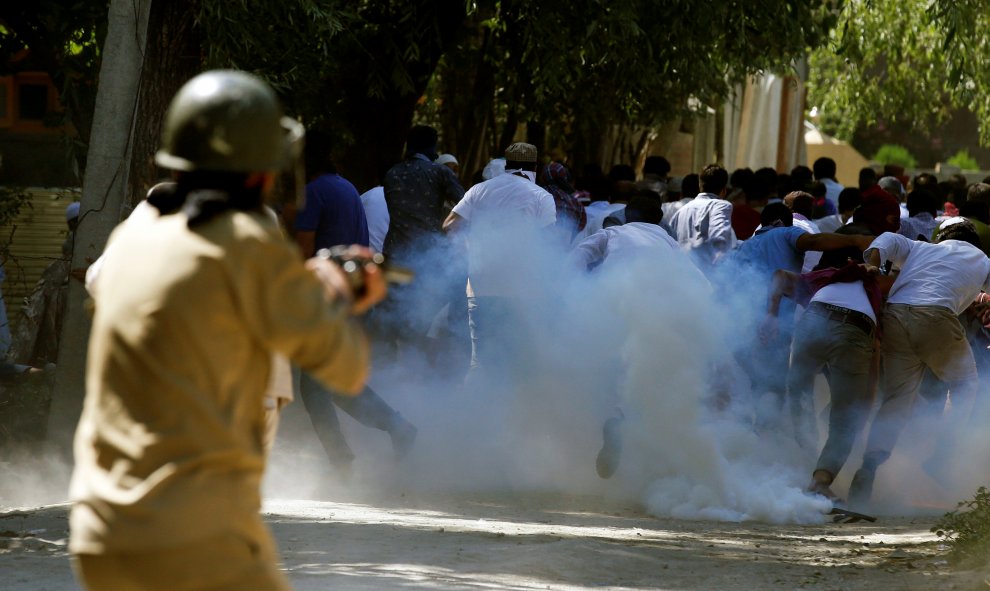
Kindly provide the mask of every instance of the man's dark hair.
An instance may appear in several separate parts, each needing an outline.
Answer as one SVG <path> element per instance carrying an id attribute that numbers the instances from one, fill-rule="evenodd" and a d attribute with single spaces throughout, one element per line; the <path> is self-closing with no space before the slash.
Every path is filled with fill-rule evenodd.
<path id="1" fill-rule="evenodd" d="M 925 189 L 933 193 L 937 192 L 938 180 L 932 173 L 921 173 L 916 175 L 913 181 L 913 189 Z"/>
<path id="2" fill-rule="evenodd" d="M 826 157 L 820 157 L 813 164 L 813 169 L 814 175 L 816 180 L 831 179 L 835 180 L 836 172 L 836 164 L 833 159 Z"/>
<path id="3" fill-rule="evenodd" d="M 814 198 L 809 194 L 802 191 L 797 194 L 791 202 L 790 207 L 793 213 L 801 214 L 807 218 L 811 219 L 813 215 L 814 205 Z"/>
<path id="4" fill-rule="evenodd" d="M 607 177 L 614 183 L 621 181 L 635 182 L 636 178 L 635 172 L 631 165 L 624 164 L 615 164 L 610 170 Z"/>
<path id="5" fill-rule="evenodd" d="M 807 186 L 807 192 L 811 194 L 815 199 L 824 198 L 827 194 L 827 187 L 821 182 L 816 181 Z"/>
<path id="6" fill-rule="evenodd" d="M 666 177 L 669 173 L 671 169 L 671 166 L 667 159 L 661 156 L 649 156 L 644 160 L 643 174 L 654 174 L 660 177 Z"/>
<path id="7" fill-rule="evenodd" d="M 417 125 L 409 129 L 406 142 L 407 153 L 421 153 L 430 157 L 435 154 L 438 138 L 438 134 L 437 130 L 429 126 Z"/>
<path id="8" fill-rule="evenodd" d="M 755 176 L 753 171 L 748 168 L 740 168 L 732 172 L 729 179 L 729 185 L 734 189 L 740 189 L 747 193 L 747 194 L 753 190 L 751 186 Z"/>
<path id="9" fill-rule="evenodd" d="M 625 218 L 627 223 L 632 222 L 640 222 L 654 224 L 660 224 L 663 218 L 663 214 L 659 194 L 652 191 L 638 191 L 631 198 L 625 209 Z"/>
<path id="10" fill-rule="evenodd" d="M 766 167 L 755 170 L 752 185 L 753 199 L 762 201 L 770 198 L 776 196 L 778 175 L 774 169 Z"/>
<path id="11" fill-rule="evenodd" d="M 768 205 L 762 210 L 760 218 L 763 227 L 768 227 L 772 225 L 777 221 L 781 222 L 784 226 L 789 227 L 793 225 L 793 215 L 790 209 L 782 203 L 776 202 Z"/>
<path id="12" fill-rule="evenodd" d="M 980 201 L 990 203 L 990 184 L 980 182 L 982 183 L 976 183 L 969 187 L 966 197 L 968 201 Z"/>
<path id="13" fill-rule="evenodd" d="M 969 200 L 959 206 L 959 212 L 960 216 L 977 220 L 985 224 L 990 224 L 990 204 L 986 201 Z"/>
<path id="14" fill-rule="evenodd" d="M 849 187 L 851 188 L 846 188 L 841 191 L 838 198 L 838 208 L 839 212 L 853 211 L 861 205 L 862 201 L 862 195 L 860 189 Z"/>
<path id="15" fill-rule="evenodd" d="M 602 175 L 585 179 L 585 190 L 590 193 L 592 201 L 608 201 L 611 193 L 611 184 L 606 176 Z"/>
<path id="16" fill-rule="evenodd" d="M 728 183 L 728 172 L 718 164 L 710 164 L 704 168 L 699 176 L 700 186 L 701 191 L 718 195 L 725 189 Z"/>
<path id="17" fill-rule="evenodd" d="M 813 181 L 813 174 L 811 169 L 803 165 L 798 166 L 794 167 L 790 173 L 792 190 L 807 190 L 807 186 Z"/>
<path id="18" fill-rule="evenodd" d="M 604 178 L 604 173 L 600 165 L 596 163 L 588 163 L 581 168 L 580 173 L 576 178 L 575 181 L 576 188 L 580 190 L 585 189 L 584 183 L 591 181 L 593 179 Z"/>
<path id="19" fill-rule="evenodd" d="M 977 248 L 982 249 L 981 241 L 974 225 L 969 220 L 965 220 L 950 225 L 947 227 L 938 231 L 935 238 L 935 243 L 940 243 L 947 240 L 957 240 L 969 243 Z"/>
<path id="20" fill-rule="evenodd" d="M 990 176 L 988 176 L 981 181 L 981 182 L 985 184 L 990 184 Z"/>
<path id="21" fill-rule="evenodd" d="M 941 181 L 939 184 L 939 190 L 944 200 L 955 204 L 958 206 L 967 199 L 966 189 L 960 189 L 952 183 L 948 181 Z"/>
<path id="22" fill-rule="evenodd" d="M 805 190 L 802 188 L 796 188 L 793 178 L 789 173 L 781 173 L 777 175 L 776 184 L 776 193 L 778 196 L 782 195 L 786 195 L 791 192 L 797 190 Z"/>
<path id="23" fill-rule="evenodd" d="M 700 178 L 698 174 L 692 174 L 694 173 L 686 175 L 682 180 L 681 185 L 682 190 L 681 193 L 683 198 L 695 198 L 700 192 Z"/>
<path id="24" fill-rule="evenodd" d="M 968 182 L 965 176 L 960 173 L 955 173 L 949 176 L 948 181 L 957 187 L 961 189 L 965 189 Z"/>
<path id="25" fill-rule="evenodd" d="M 924 212 L 930 213 L 933 217 L 937 215 L 938 205 L 937 199 L 933 193 L 925 189 L 916 189 L 908 195 L 906 204 L 909 214 L 911 217 Z"/>
<path id="26" fill-rule="evenodd" d="M 317 130 L 307 131 L 304 147 L 304 161 L 307 176 L 313 178 L 325 174 L 336 174 L 337 170 L 332 157 L 333 145 L 331 137 L 327 134 Z"/>
<path id="27" fill-rule="evenodd" d="M 877 184 L 878 180 L 876 171 L 870 167 L 865 167 L 860 170 L 858 180 L 858 184 L 860 191 L 865 191 Z"/>

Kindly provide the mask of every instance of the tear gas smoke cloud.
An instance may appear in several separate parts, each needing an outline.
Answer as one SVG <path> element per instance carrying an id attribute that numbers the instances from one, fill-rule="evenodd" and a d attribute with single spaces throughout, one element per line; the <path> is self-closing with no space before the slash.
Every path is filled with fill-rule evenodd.
<path id="1" fill-rule="evenodd" d="M 523 320 L 514 336 L 512 353 L 498 368 L 487 368 L 487 380 L 469 379 L 466 388 L 456 376 L 440 376 L 417 354 L 401 355 L 397 364 L 375 366 L 371 385 L 421 430 L 412 455 L 398 465 L 387 454 L 387 436 L 364 429 L 346 429 L 358 456 L 359 485 L 392 490 L 506 492 L 528 490 L 614 495 L 641 501 L 653 514 L 680 518 L 811 523 L 822 520 L 830 502 L 801 492 L 814 465 L 785 434 L 759 437 L 732 417 L 711 412 L 719 383 L 731 386 L 736 396 L 746 398 L 745 378 L 731 359 L 738 332 L 727 327 L 754 327 L 765 300 L 751 299 L 750 318 L 735 317 L 687 258 L 664 248 L 648 249 L 627 259 L 609 261 L 590 275 L 567 262 L 567 249 L 546 232 L 540 236 L 502 220 L 498 226 L 471 229 L 471 249 L 498 252 L 488 263 L 497 264 L 503 292 L 519 293 Z M 593 464 L 602 442 L 602 425 L 617 405 L 623 409 L 625 446 L 619 471 L 607 482 L 597 478 Z M 298 470 L 299 458 L 286 458 L 290 445 L 277 448 L 267 489 L 275 497 L 301 490 L 295 477 L 313 470 Z M 423 251 L 420 269 L 449 267 L 450 250 Z M 318 448 L 310 459 L 318 465 L 326 464 Z M 303 418 L 300 429 L 311 430 Z"/>

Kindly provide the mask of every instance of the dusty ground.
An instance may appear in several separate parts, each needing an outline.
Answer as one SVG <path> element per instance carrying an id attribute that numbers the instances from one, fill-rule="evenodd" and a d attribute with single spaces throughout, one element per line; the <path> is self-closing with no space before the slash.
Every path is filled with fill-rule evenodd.
<path id="1" fill-rule="evenodd" d="M 524 495 L 449 495 L 425 497 L 399 495 L 354 501 L 271 500 L 264 508 L 281 550 L 285 569 L 297 590 L 336 589 L 660 589 L 683 590 L 721 589 L 934 590 L 987 588 L 976 573 L 951 573 L 928 518 L 886 518 L 875 524 L 829 524 L 814 526 L 777 526 L 755 523 L 735 524 L 668 520 L 649 517 L 640 508 L 591 497 L 566 497 L 528 493 Z M 66 553 L 67 505 L 0 512 L 0 570 L 5 591 L 75 590 Z"/>

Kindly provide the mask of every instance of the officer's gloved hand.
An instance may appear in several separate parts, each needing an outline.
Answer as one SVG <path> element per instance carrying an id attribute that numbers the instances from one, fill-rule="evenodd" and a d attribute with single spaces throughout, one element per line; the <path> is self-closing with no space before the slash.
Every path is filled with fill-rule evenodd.
<path id="1" fill-rule="evenodd" d="M 343 250 L 335 249 L 333 256 L 329 256 L 322 251 L 315 257 L 308 260 L 306 264 L 326 286 L 329 298 L 344 297 L 351 301 L 351 310 L 354 315 L 362 314 L 382 300 L 387 293 L 387 285 L 385 277 L 375 259 L 375 253 L 366 247 L 353 245 Z"/>

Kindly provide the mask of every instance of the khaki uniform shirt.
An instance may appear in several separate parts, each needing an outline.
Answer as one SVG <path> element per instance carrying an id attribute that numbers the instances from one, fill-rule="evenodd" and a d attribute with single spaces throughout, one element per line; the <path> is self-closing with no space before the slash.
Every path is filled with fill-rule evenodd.
<path id="1" fill-rule="evenodd" d="M 76 465 L 72 480 L 71 552 L 88 554 L 139 552 L 171 546 L 232 530 L 267 546 L 269 539 L 260 517 L 260 486 L 263 470 L 264 394 L 269 381 L 273 352 L 282 354 L 335 391 L 357 394 L 366 378 L 369 355 L 368 343 L 343 300 L 328 301 L 321 283 L 302 265 L 297 250 L 279 235 L 276 224 L 262 214 L 229 212 L 191 231 L 183 214 L 164 216 L 147 224 L 122 225 L 111 237 L 101 273 L 93 288 L 95 311 L 90 339 L 85 402 L 75 441 Z"/>

